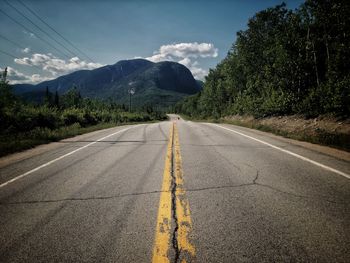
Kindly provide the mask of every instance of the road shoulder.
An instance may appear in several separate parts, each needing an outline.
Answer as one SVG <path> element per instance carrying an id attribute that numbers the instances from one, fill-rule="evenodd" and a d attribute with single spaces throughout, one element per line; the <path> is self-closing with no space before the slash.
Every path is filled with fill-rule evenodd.
<path id="1" fill-rule="evenodd" d="M 66 145 L 61 143 L 64 142 L 71 142 L 82 141 L 95 136 L 106 133 L 115 129 L 120 126 L 116 126 L 116 127 L 109 128 L 95 131 L 76 136 L 61 140 L 57 142 L 53 142 L 45 144 L 39 145 L 33 148 L 19 152 L 0 157 L 0 169 L 7 166 L 39 155 L 44 154 L 47 152 L 57 150 L 65 146 Z"/>

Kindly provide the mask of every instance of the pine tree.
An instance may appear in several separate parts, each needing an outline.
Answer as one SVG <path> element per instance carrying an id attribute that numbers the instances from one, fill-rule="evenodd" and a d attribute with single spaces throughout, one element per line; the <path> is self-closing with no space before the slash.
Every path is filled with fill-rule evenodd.
<path id="1" fill-rule="evenodd" d="M 7 68 L 7 66 L 1 74 L 0 85 L 0 107 L 1 111 L 4 107 L 7 107 L 12 106 L 15 102 L 15 98 L 13 94 L 12 93 L 10 84 L 9 86 L 9 82 L 7 79 L 8 72 Z"/>
<path id="2" fill-rule="evenodd" d="M 60 107 L 59 102 L 59 97 L 58 92 L 56 89 L 54 99 L 54 103 L 55 107 L 59 108 Z"/>

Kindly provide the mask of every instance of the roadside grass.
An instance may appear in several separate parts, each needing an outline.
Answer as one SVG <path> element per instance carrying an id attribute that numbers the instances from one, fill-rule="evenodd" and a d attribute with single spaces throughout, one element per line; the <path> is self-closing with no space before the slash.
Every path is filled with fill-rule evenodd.
<path id="1" fill-rule="evenodd" d="M 328 146 L 347 151 L 350 151 L 350 134 L 331 133 L 321 129 L 315 131 L 315 134 L 311 135 L 306 132 L 290 132 L 280 129 L 275 128 L 270 126 L 257 123 L 248 123 L 236 120 L 234 121 L 221 120 L 220 122 L 249 128 L 271 133 L 287 138 L 302 141 Z"/>
<path id="2" fill-rule="evenodd" d="M 259 123 L 259 120 L 251 121 L 231 120 L 221 119 L 199 119 L 184 115 L 180 115 L 183 119 L 197 122 L 201 122 L 222 123 L 231 124 L 244 127 L 258 130 L 271 133 L 280 136 L 291 139 L 313 143 L 332 147 L 350 152 L 350 134 L 338 133 L 335 132 L 333 133 L 320 129 L 316 130 L 312 135 L 305 130 L 302 132 L 292 132 Z"/>
<path id="3" fill-rule="evenodd" d="M 95 131 L 114 127 L 142 123 L 140 122 L 128 122 L 117 124 L 113 122 L 108 123 L 101 123 L 85 127 L 81 127 L 80 123 L 75 123 L 69 126 L 65 126 L 52 130 L 48 128 L 38 127 L 32 130 L 25 132 L 3 135 L 5 134 L 0 135 L 0 157 L 13 153 L 21 151 L 32 148 L 39 145 L 57 141 L 68 138 L 87 133 Z M 144 123 L 151 123 L 156 121 L 145 121 Z"/>

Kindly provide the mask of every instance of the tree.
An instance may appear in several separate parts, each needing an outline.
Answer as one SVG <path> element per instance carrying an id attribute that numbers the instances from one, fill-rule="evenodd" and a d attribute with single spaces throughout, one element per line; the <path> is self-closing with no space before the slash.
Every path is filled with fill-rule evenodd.
<path id="1" fill-rule="evenodd" d="M 66 107 L 79 107 L 82 101 L 82 98 L 80 92 L 75 85 L 73 88 L 66 92 L 62 97 L 62 104 Z"/>
<path id="2" fill-rule="evenodd" d="M 9 82 L 7 79 L 8 72 L 7 68 L 7 66 L 1 74 L 0 85 L 0 109 L 2 112 L 3 108 L 12 106 L 15 102 L 15 96 L 12 94 L 11 87 L 9 84 Z"/>
<path id="3" fill-rule="evenodd" d="M 57 89 L 55 92 L 54 101 L 54 106 L 58 108 L 60 107 L 59 101 L 59 97 Z"/>
<path id="4" fill-rule="evenodd" d="M 49 107 L 53 106 L 53 98 L 52 100 L 53 95 L 49 90 L 48 86 L 46 86 L 45 94 L 44 99 L 44 105 L 49 106 Z"/>
<path id="5" fill-rule="evenodd" d="M 287 9 L 285 4 L 278 5 L 258 12 L 248 21 L 248 29 L 237 32 L 237 39 L 230 49 L 226 58 L 217 65 L 215 69 L 210 70 L 205 82 L 203 90 L 199 95 L 188 98 L 177 104 L 177 109 L 192 115 L 211 117 L 218 117 L 230 114 L 252 114 L 256 116 L 303 113 L 309 116 L 330 113 L 350 116 L 350 15 L 350 2 L 343 0 L 307 0 L 299 8 L 294 11 Z"/>

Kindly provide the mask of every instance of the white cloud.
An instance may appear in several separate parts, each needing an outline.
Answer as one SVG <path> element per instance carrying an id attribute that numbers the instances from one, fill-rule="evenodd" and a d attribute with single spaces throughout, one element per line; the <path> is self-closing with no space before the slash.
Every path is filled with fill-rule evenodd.
<path id="1" fill-rule="evenodd" d="M 27 35 L 31 38 L 36 38 L 36 35 L 34 33 L 26 31 L 27 30 L 23 30 L 23 33 Z"/>
<path id="2" fill-rule="evenodd" d="M 98 63 L 92 63 L 81 60 L 77 57 L 74 57 L 68 60 L 64 60 L 56 57 L 51 53 L 43 54 L 37 53 L 33 54 L 29 57 L 18 58 L 14 59 L 14 62 L 20 65 L 31 66 L 42 69 L 52 75 L 48 77 L 40 75 L 41 74 L 26 75 L 8 66 L 8 76 L 11 84 L 26 83 L 34 84 L 38 83 L 55 78 L 62 75 L 70 73 L 74 71 L 85 69 L 94 69 L 103 66 L 102 64 Z M 29 53 L 31 48 L 26 48 L 21 51 L 24 53 Z"/>
<path id="3" fill-rule="evenodd" d="M 209 73 L 207 71 L 199 67 L 199 63 L 196 61 L 192 62 L 190 58 L 185 58 L 177 62 L 181 64 L 182 64 L 188 68 L 192 73 L 194 77 L 195 78 L 200 80 L 204 80 L 205 76 Z"/>
<path id="4" fill-rule="evenodd" d="M 204 58 L 209 57 L 218 57 L 218 49 L 214 47 L 214 45 L 210 43 L 201 43 L 194 42 L 190 43 L 182 43 L 166 45 L 161 46 L 158 51 L 154 52 L 153 56 L 145 58 L 154 62 L 164 61 L 164 59 L 173 58 L 196 58 L 200 57 Z"/>
<path id="5" fill-rule="evenodd" d="M 208 75 L 208 71 L 198 67 L 194 66 L 193 66 L 189 68 L 191 71 L 195 79 L 202 80 L 204 80 L 206 75 Z"/>
<path id="6" fill-rule="evenodd" d="M 15 69 L 11 67 L 7 67 L 8 73 L 8 75 L 7 76 L 10 83 L 11 84 L 25 84 L 23 83 L 30 84 L 34 84 L 49 80 L 53 78 L 51 77 L 40 76 L 39 74 L 27 75 L 23 73 L 22 73 Z M 0 69 L 1 72 L 5 70 L 1 68 Z"/>
<path id="7" fill-rule="evenodd" d="M 203 80 L 206 75 L 207 75 L 207 71 L 199 67 L 198 61 L 192 59 L 205 58 L 214 58 L 218 56 L 218 49 L 211 43 L 203 43 L 194 42 L 190 43 L 179 43 L 175 44 L 163 45 L 149 57 L 145 58 L 153 62 L 168 61 L 175 61 L 182 64 L 188 68 L 189 68 L 192 73 L 196 79 Z"/>
<path id="8" fill-rule="evenodd" d="M 179 61 L 177 62 L 181 64 L 182 64 L 187 67 L 189 67 L 191 65 L 191 61 L 190 58 L 185 58 Z"/>
<path id="9" fill-rule="evenodd" d="M 22 65 L 24 65 L 40 67 L 44 70 L 51 73 L 53 76 L 57 76 L 69 73 L 75 71 L 85 69 L 94 69 L 103 66 L 102 64 L 98 63 L 87 62 L 79 59 L 78 57 L 74 57 L 68 60 L 64 60 L 56 57 L 50 53 L 46 54 L 42 54 L 36 53 L 30 57 L 18 58 L 14 59 L 15 63 Z"/>
<path id="10" fill-rule="evenodd" d="M 31 52 L 31 49 L 28 47 L 25 48 L 21 50 L 23 54 L 24 52 L 26 54 Z"/>
<path id="11" fill-rule="evenodd" d="M 32 75 L 31 76 L 29 84 L 30 83 L 38 83 L 49 80 L 54 79 L 51 77 L 46 77 L 42 76 L 39 74 L 34 74 Z"/>

